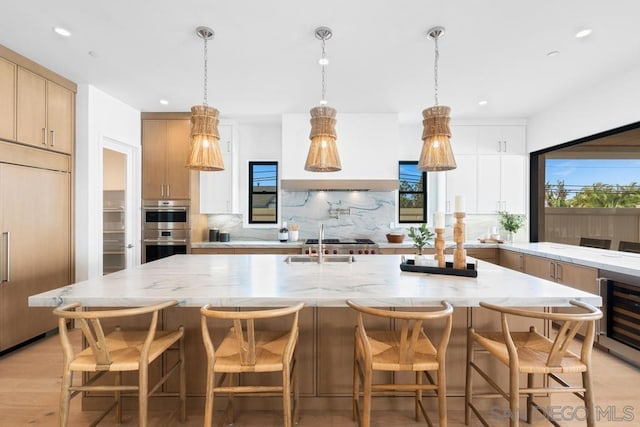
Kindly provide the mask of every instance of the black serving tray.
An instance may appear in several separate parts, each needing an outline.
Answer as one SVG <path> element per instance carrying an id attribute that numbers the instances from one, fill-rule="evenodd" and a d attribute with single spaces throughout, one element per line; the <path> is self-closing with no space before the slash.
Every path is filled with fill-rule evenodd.
<path id="1" fill-rule="evenodd" d="M 445 268 L 425 266 L 416 266 L 413 259 L 408 259 L 400 264 L 400 268 L 402 271 L 449 275 L 469 277 L 477 277 L 478 273 L 475 264 L 471 263 L 467 263 L 467 269 L 455 269 L 452 262 L 445 262 Z"/>

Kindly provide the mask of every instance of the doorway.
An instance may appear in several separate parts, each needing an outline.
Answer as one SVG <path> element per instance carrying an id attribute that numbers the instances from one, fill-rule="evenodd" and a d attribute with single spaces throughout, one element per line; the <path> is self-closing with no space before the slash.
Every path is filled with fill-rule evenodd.
<path id="1" fill-rule="evenodd" d="M 135 180 L 133 176 L 133 149 L 127 145 L 107 138 L 103 138 L 102 163 L 102 190 L 102 274 L 108 274 L 128 268 L 139 263 L 136 256 L 135 243 L 138 239 L 133 236 L 138 236 L 135 225 L 135 200 L 134 190 Z"/>

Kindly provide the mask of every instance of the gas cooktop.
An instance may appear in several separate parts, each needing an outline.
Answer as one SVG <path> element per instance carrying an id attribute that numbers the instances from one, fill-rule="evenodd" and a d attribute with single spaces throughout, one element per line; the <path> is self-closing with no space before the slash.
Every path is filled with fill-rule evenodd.
<path id="1" fill-rule="evenodd" d="M 345 240 L 339 239 L 323 239 L 322 242 L 324 244 L 351 244 L 372 245 L 376 244 L 370 239 L 343 239 Z M 318 239 L 307 239 L 304 243 L 310 245 L 314 244 L 318 244 Z"/>

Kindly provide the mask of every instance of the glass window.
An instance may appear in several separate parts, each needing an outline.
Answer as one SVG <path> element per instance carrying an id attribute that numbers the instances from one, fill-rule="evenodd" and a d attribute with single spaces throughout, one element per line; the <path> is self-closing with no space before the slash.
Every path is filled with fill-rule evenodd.
<path id="1" fill-rule="evenodd" d="M 273 224 L 277 223 L 278 187 L 277 188 L 278 166 L 277 162 L 259 161 L 249 162 L 249 223 L 262 223 Z"/>
<path id="2" fill-rule="evenodd" d="M 418 161 L 399 161 L 399 223 L 421 223 L 426 222 L 427 214 L 427 177 L 426 172 L 418 170 Z"/>

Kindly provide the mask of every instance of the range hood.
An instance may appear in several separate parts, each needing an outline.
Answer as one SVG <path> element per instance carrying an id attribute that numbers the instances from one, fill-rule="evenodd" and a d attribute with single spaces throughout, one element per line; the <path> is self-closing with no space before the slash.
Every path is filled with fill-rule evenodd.
<path id="1" fill-rule="evenodd" d="M 390 191 L 398 189 L 398 163 L 399 159 L 398 140 L 398 117 L 396 113 L 351 114 L 338 112 L 336 126 L 338 150 L 343 170 L 335 172 L 305 172 L 304 167 L 309 147 L 310 117 L 308 113 L 282 114 L 282 157 L 280 187 L 284 190 L 291 191 L 325 190 L 334 191 L 364 190 L 377 191 Z"/>
<path id="2" fill-rule="evenodd" d="M 356 180 L 334 179 L 293 179 L 291 180 L 283 179 L 280 181 L 281 189 L 289 191 L 311 191 L 315 190 L 320 191 L 392 191 L 398 189 L 398 180 L 388 179 L 360 179 Z"/>

